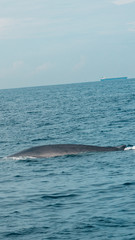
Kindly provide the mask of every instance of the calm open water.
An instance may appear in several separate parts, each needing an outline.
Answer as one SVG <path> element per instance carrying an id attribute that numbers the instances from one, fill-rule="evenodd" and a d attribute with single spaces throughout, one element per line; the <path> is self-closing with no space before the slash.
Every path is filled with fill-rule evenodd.
<path id="1" fill-rule="evenodd" d="M 130 145 L 135 145 L 135 81 L 117 81 L 88 83 L 41 87 L 4 90 L 0 90 L 0 239 L 5 240 L 11 239 L 22 240 L 66 239 L 76 240 L 95 239 L 106 240 L 108 239 L 127 240 L 135 239 L 135 151 L 108 152 L 84 154 L 73 156 L 66 156 L 44 159 L 12 160 L 4 157 L 26 148 L 38 145 L 58 143 L 75 143 L 105 146 L 110 145 L 114 146 L 123 144 Z"/>

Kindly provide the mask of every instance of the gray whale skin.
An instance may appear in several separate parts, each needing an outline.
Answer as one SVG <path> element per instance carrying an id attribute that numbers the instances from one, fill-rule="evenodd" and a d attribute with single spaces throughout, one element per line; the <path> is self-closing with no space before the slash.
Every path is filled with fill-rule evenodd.
<path id="1" fill-rule="evenodd" d="M 20 157 L 42 158 L 46 158 L 59 156 L 68 155 L 75 155 L 80 153 L 97 152 L 116 151 L 121 151 L 125 149 L 126 145 L 123 145 L 115 147 L 104 147 L 89 145 L 71 144 L 56 144 L 52 145 L 48 145 L 38 146 L 32 147 L 14 154 L 7 157 Z"/>

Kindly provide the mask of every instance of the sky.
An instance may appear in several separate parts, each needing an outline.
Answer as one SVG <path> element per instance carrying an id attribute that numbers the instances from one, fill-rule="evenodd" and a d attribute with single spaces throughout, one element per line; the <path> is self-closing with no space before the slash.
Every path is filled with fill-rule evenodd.
<path id="1" fill-rule="evenodd" d="M 135 0 L 45 0 L 0 0 L 0 89 L 59 84 L 73 83 L 82 82 L 99 81 L 101 77 L 115 77 L 126 76 L 130 78 L 135 77 L 135 66 L 134 68 L 135 59 Z"/>

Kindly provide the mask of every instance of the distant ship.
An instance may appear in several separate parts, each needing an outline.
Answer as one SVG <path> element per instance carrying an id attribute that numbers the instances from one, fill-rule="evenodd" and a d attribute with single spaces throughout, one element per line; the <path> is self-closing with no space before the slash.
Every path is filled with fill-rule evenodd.
<path id="1" fill-rule="evenodd" d="M 108 78 L 104 77 L 100 79 L 100 81 L 104 81 L 113 80 L 127 80 L 129 78 L 125 77 L 121 77 L 113 78 Z"/>

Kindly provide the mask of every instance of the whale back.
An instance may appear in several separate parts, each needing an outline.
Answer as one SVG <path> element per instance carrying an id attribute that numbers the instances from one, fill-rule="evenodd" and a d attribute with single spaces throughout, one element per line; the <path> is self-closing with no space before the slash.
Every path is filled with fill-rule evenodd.
<path id="1" fill-rule="evenodd" d="M 38 146 L 32 147 L 14 154 L 9 156 L 10 157 L 26 157 L 45 158 L 58 156 L 67 155 L 75 155 L 80 153 L 89 152 L 96 152 L 115 151 L 121 151 L 125 149 L 126 145 L 122 145 L 117 147 L 104 147 L 89 145 L 71 144 L 54 144 L 52 145 L 48 145 Z"/>

